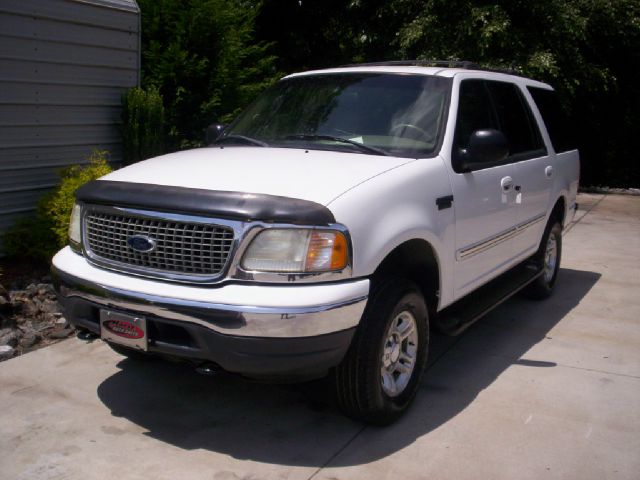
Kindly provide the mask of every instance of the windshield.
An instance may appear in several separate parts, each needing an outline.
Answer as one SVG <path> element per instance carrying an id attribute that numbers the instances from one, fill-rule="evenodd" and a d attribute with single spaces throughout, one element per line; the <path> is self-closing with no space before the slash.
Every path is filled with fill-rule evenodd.
<path id="1" fill-rule="evenodd" d="M 450 86 L 449 80 L 441 77 L 405 74 L 371 73 L 342 73 L 301 76 L 282 80 L 265 92 L 235 120 L 216 143 L 299 148 L 328 149 L 416 158 L 432 155 L 444 130 L 445 114 L 447 110 Z"/>

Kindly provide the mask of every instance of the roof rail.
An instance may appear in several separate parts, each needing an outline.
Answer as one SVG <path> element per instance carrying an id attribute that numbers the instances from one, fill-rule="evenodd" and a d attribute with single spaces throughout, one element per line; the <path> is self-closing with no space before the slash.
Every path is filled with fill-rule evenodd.
<path id="1" fill-rule="evenodd" d="M 521 74 L 514 70 L 510 69 L 502 69 L 483 67 L 476 63 L 469 61 L 447 60 L 399 60 L 395 61 L 372 62 L 351 64 L 340 66 L 344 68 L 351 67 L 392 66 L 409 66 L 432 67 L 455 68 L 503 73 L 513 75 L 521 76 Z"/>

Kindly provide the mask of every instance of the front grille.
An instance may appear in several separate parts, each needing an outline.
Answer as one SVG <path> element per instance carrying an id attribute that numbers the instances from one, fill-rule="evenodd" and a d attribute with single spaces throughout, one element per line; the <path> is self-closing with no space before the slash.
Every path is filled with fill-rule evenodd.
<path id="1" fill-rule="evenodd" d="M 232 247 L 234 235 L 233 229 L 225 226 L 151 218 L 119 213 L 108 213 L 90 210 L 85 216 L 85 247 L 91 256 L 106 263 L 127 267 L 134 271 L 138 269 L 147 273 L 149 269 L 156 271 L 161 275 L 165 273 L 176 275 L 205 276 L 214 277 L 221 273 L 225 266 Z M 135 235 L 142 235 L 155 241 L 155 247 L 151 252 L 143 253 L 135 250 L 129 246 L 128 239 Z"/>

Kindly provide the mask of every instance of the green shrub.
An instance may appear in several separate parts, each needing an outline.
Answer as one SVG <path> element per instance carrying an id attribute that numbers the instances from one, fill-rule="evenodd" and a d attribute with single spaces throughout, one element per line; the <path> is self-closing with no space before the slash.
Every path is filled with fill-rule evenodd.
<path id="1" fill-rule="evenodd" d="M 163 153 L 164 108 L 162 98 L 157 89 L 152 87 L 146 90 L 137 87 L 130 89 L 122 98 L 122 122 L 123 158 L 125 166 Z"/>
<path id="2" fill-rule="evenodd" d="M 39 201 L 35 215 L 19 220 L 4 236 L 3 241 L 5 253 L 12 257 L 32 258 L 38 260 L 48 260 L 59 249 L 67 244 L 68 231 L 70 215 L 75 201 L 74 193 L 81 185 L 105 175 L 110 172 L 111 168 L 107 162 L 108 151 L 95 150 L 88 158 L 89 165 L 76 165 L 63 169 L 60 174 L 61 180 L 60 185 L 54 190 L 44 195 Z"/>
<path id="3" fill-rule="evenodd" d="M 57 250 L 57 241 L 52 229 L 53 225 L 50 219 L 41 214 L 39 207 L 35 215 L 23 218 L 19 220 L 4 234 L 3 241 L 4 252 L 10 257 L 19 258 L 25 258 L 43 261 L 50 259 Z"/>

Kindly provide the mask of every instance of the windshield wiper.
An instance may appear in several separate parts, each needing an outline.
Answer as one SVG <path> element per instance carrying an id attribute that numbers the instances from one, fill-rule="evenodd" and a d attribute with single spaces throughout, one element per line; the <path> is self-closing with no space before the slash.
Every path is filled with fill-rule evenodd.
<path id="1" fill-rule="evenodd" d="M 262 147 L 269 147 L 270 145 L 260 140 L 246 136 L 242 135 L 233 134 L 229 134 L 222 137 L 218 139 L 214 142 L 216 144 L 224 142 L 226 140 L 230 140 L 243 141 L 250 144 Z"/>
<path id="2" fill-rule="evenodd" d="M 337 136 L 314 134 L 298 134 L 294 135 L 289 135 L 285 137 L 285 139 L 304 140 L 323 140 L 334 141 L 351 145 L 359 148 L 360 150 L 371 154 L 388 156 L 388 153 L 380 149 L 362 144 L 353 140 Z"/>

